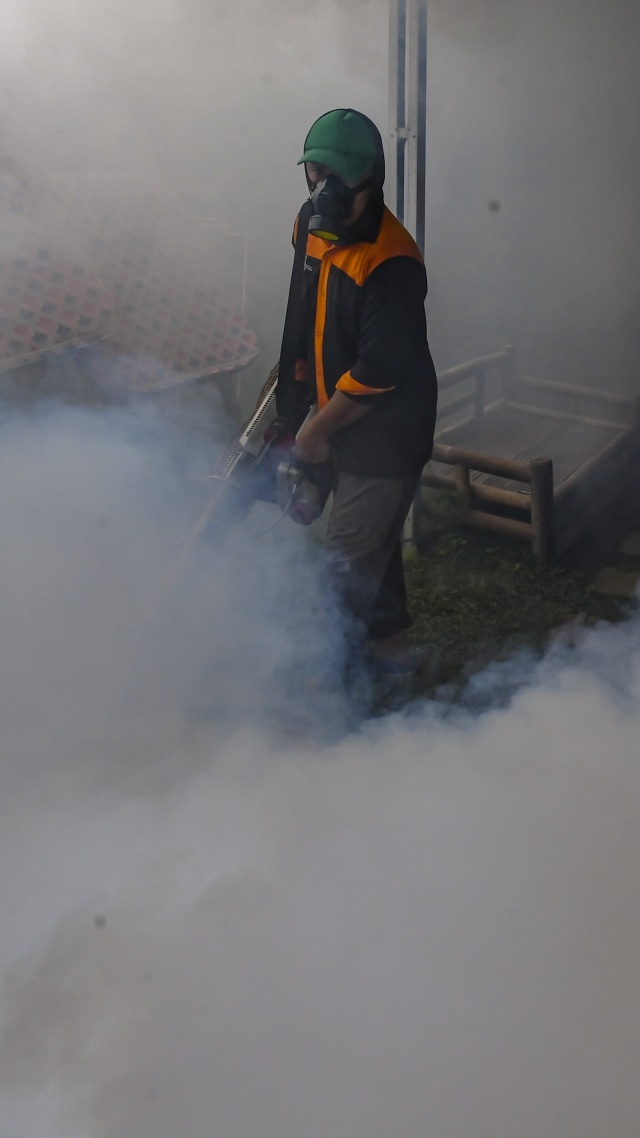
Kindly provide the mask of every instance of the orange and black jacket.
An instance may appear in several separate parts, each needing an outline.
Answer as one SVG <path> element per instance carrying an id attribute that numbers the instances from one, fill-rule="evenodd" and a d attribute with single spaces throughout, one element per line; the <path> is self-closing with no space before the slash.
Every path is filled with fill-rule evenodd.
<path id="1" fill-rule="evenodd" d="M 305 296 L 298 337 L 298 380 L 311 385 L 321 408 L 337 389 L 351 398 L 371 403 L 371 412 L 333 437 L 334 453 L 340 470 L 368 477 L 400 478 L 418 472 L 431 456 L 437 401 L 437 381 L 428 345 L 424 303 L 427 289 L 426 273 L 421 253 L 409 233 L 383 204 L 381 193 L 378 202 L 372 202 L 354 229 L 350 242 L 333 245 L 312 235 L 308 236 L 302 288 Z"/>

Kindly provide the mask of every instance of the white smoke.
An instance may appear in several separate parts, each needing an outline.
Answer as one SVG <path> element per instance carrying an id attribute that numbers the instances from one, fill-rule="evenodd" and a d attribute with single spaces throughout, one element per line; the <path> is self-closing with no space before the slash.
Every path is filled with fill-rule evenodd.
<path id="1" fill-rule="evenodd" d="M 309 667 L 335 649 L 335 625 L 320 614 L 313 552 L 287 522 L 260 541 L 241 540 L 221 558 L 203 541 L 182 566 L 183 543 L 203 504 L 208 456 L 149 415 L 47 410 L 30 417 L 3 416 L 0 434 L 0 723 L 0 1130 L 6 1138 L 389 1138 L 633 1138 L 640 1114 L 638 835 L 639 630 L 637 622 L 589 633 L 565 658 L 557 648 L 507 708 L 457 720 L 428 704 L 324 744 L 277 729 L 299 703 Z M 250 317 L 277 346 L 290 256 L 290 224 L 304 187 L 295 163 L 309 122 L 329 106 L 354 104 L 385 125 L 386 12 L 383 4 L 198 3 L 54 5 L 5 5 L 2 15 L 4 129 L 22 142 L 39 172 L 82 165 L 159 176 L 209 196 L 211 211 L 252 232 Z M 635 104 L 634 19 L 591 4 L 586 24 L 575 5 L 552 6 L 482 4 L 492 35 L 478 34 L 478 14 L 461 2 L 433 7 L 429 97 L 430 271 L 442 365 L 459 353 L 473 317 L 473 353 L 503 337 L 531 343 L 571 324 L 573 344 L 587 325 L 627 363 L 636 340 L 625 236 L 637 170 L 627 122 Z"/>
<path id="2" fill-rule="evenodd" d="M 640 186 L 640 168 L 633 140 L 638 93 L 637 46 L 640 28 L 638 8 L 620 0 L 605 6 L 594 0 L 542 0 L 534 6 L 525 0 L 429 0 L 428 191 L 427 252 L 431 275 L 431 324 L 436 355 L 441 367 L 510 341 L 517 345 L 524 370 L 556 379 L 638 393 L 637 358 L 638 250 L 634 212 Z"/>
<path id="3" fill-rule="evenodd" d="M 384 0 L 358 3 L 355 9 L 332 2 L 293 4 L 288 0 L 246 0 L 234 6 L 215 0 L 165 0 L 161 3 L 116 0 L 107 6 L 95 0 L 37 0 L 24 6 L 19 0 L 7 0 L 1 17 L 6 35 L 0 37 L 0 200 L 2 188 L 2 155 L 5 148 L 28 174 L 28 190 L 34 198 L 51 174 L 64 175 L 78 171 L 125 175 L 151 187 L 172 189 L 186 212 L 222 221 L 237 237 L 211 242 L 212 276 L 237 294 L 244 270 L 244 237 L 248 238 L 247 318 L 263 351 L 257 364 L 242 382 L 251 389 L 242 409 L 246 410 L 278 356 L 292 254 L 290 241 L 294 217 L 308 191 L 302 170 L 296 166 L 308 128 L 317 116 L 334 106 L 356 105 L 384 126 L 386 115 L 387 15 Z"/>
<path id="4" fill-rule="evenodd" d="M 637 1084 L 640 946 L 637 734 L 640 702 L 640 636 L 637 622 L 587 633 L 576 649 L 556 648 L 507 709 L 452 720 L 429 703 L 350 733 L 332 746 L 272 731 L 269 716 L 286 663 L 303 660 L 322 630 L 313 613 L 313 564 L 290 523 L 219 558 L 204 543 L 190 558 L 179 587 L 163 588 L 200 502 L 203 463 L 156 416 L 51 411 L 6 422 L 0 453 L 0 515 L 3 535 L 2 646 L 0 1119 L 9 1138 L 174 1138 L 318 1136 L 492 1138 L 562 1134 L 564 1138 L 631 1138 L 640 1108 Z"/>
<path id="5" fill-rule="evenodd" d="M 363 23 L 353 52 L 354 21 L 335 4 L 292 4 L 287 0 L 248 0 L 233 9 L 218 0 L 131 4 L 117 0 L 107 8 L 96 2 L 36 0 L 28 6 L 9 0 L 4 17 L 7 32 L 0 51 L 4 66 L 5 128 L 31 146 L 34 160 L 55 167 L 122 168 L 198 191 L 231 215 L 230 221 L 256 226 L 257 192 L 261 202 L 261 227 L 278 224 L 280 200 L 288 212 L 282 233 L 290 233 L 292 212 L 305 184 L 295 165 L 303 139 L 313 119 L 330 106 L 363 99 L 378 115 L 387 105 L 374 75 L 386 68 L 386 14 L 383 2 L 361 4 Z M 269 195 L 257 190 L 266 183 Z"/>
<path id="6" fill-rule="evenodd" d="M 524 368 L 532 373 L 635 393 L 637 386 L 637 260 L 634 210 L 640 186 L 635 139 L 637 11 L 625 1 L 567 0 L 531 4 L 521 0 L 429 0 L 427 263 L 430 279 L 429 322 L 435 359 L 440 369 L 508 342 L 516 344 Z M 277 355 L 286 294 L 292 220 L 307 189 L 296 164 L 309 124 L 331 106 L 354 105 L 373 117 L 386 137 L 387 101 L 388 7 L 385 0 L 353 0 L 295 3 L 290 0 L 246 0 L 234 7 L 221 0 L 166 0 L 162 3 L 96 3 L 6 0 L 1 40 L 0 135 L 29 153 L 36 183 L 52 169 L 123 170 L 197 196 L 201 212 L 220 218 L 250 236 L 248 314 L 265 352 L 260 364 L 265 375 Z M 237 274 L 239 251 L 228 278 Z"/>

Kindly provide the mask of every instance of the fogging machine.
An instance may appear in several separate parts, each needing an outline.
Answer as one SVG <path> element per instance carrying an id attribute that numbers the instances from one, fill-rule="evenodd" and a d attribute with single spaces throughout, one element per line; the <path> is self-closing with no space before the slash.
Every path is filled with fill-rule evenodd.
<path id="1" fill-rule="evenodd" d="M 276 399 L 278 368 L 276 364 L 259 396 L 254 413 L 218 460 L 211 478 L 214 484 L 213 495 L 202 524 L 219 533 L 245 517 L 254 502 L 260 500 L 275 503 L 296 522 L 303 525 L 311 525 L 321 514 L 331 489 L 332 476 L 330 464 L 318 465 L 304 463 L 295 458 L 293 450 L 296 435 L 304 423 L 314 413 L 315 407 L 302 403 L 295 414 L 284 417 L 278 414 Z"/>

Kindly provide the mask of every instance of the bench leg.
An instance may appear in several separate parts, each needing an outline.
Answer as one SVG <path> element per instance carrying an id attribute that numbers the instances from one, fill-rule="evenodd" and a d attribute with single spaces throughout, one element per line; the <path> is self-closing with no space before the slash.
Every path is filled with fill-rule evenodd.
<path id="1" fill-rule="evenodd" d="M 531 462 L 531 518 L 533 534 L 532 542 L 533 554 L 539 566 L 545 567 L 551 563 L 555 556 L 555 534 L 553 480 L 553 465 L 551 459 L 538 459 Z"/>

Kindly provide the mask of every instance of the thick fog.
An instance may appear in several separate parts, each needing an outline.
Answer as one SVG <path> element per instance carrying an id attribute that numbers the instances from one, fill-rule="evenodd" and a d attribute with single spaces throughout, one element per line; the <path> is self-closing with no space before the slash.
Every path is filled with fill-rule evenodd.
<path id="1" fill-rule="evenodd" d="M 220 409 L 218 437 L 200 443 L 153 408 L 70 410 L 51 405 L 0 416 L 0 916 L 0 1128 L 3 1138 L 409 1138 L 633 1138 L 640 1115 L 639 869 L 640 636 L 638 622 L 587 632 L 525 669 L 510 706 L 470 717 L 431 703 L 358 726 L 345 702 L 320 708 L 303 693 L 317 659 L 340 658 L 339 619 L 321 589 L 317 551 L 294 526 L 258 512 L 217 553 L 207 540 L 184 544 L 203 507 L 212 457 L 229 428 Z M 428 235 L 430 336 L 439 368 L 510 340 L 527 366 L 547 376 L 637 390 L 636 136 L 638 17 L 626 3 L 436 0 L 430 4 Z M 245 383 L 257 386 L 277 353 L 291 254 L 291 222 L 305 189 L 296 161 L 309 123 L 330 106 L 355 104 L 386 127 L 387 11 L 383 0 L 307 3 L 272 0 L 95 3 L 6 0 L 0 19 L 1 134 L 36 194 L 60 170 L 119 170 L 169 185 L 250 236 L 248 317 L 262 341 L 261 357 Z M 487 702 L 498 676 L 483 679 Z"/>
<path id="2" fill-rule="evenodd" d="M 640 168 L 635 137 L 639 87 L 637 57 L 640 40 L 640 12 L 623 0 L 604 5 L 592 0 L 545 0 L 533 5 L 522 0 L 431 4 L 430 101 L 429 233 L 432 297 L 430 316 L 433 338 L 442 336 L 442 362 L 468 357 L 512 337 L 523 367 L 534 374 L 638 394 L 638 266 L 640 250 L 634 208 L 640 192 Z"/>
<path id="3" fill-rule="evenodd" d="M 318 608 L 318 580 L 298 530 L 286 524 L 259 541 L 239 532 L 220 554 L 204 541 L 182 559 L 185 522 L 199 512 L 200 460 L 147 414 L 52 411 L 5 419 L 0 439 L 2 792 L 0 800 L 0 1120 L 6 1138 L 176 1138 L 242 1138 L 347 1137 L 540 1138 L 630 1138 L 637 1130 L 640 1001 L 639 804 L 640 661 L 638 623 L 594 630 L 571 649 L 559 644 L 533 674 L 528 667 L 511 707 L 468 718 L 429 704 L 356 728 L 335 705 L 319 705 L 324 721 L 300 730 L 282 712 L 313 710 L 304 688 L 314 653 L 335 650 L 337 632 L 329 611 Z"/>
<path id="4" fill-rule="evenodd" d="M 238 5 L 206 0 L 130 4 L 123 0 L 108 4 L 38 0 L 27 6 L 10 0 L 4 10 L 0 57 L 3 63 L 1 127 L 35 180 L 74 169 L 116 170 L 179 190 L 195 214 L 215 217 L 249 236 L 248 315 L 263 348 L 259 362 L 247 378 L 253 394 L 278 356 L 291 259 L 291 235 L 294 216 L 307 191 L 303 173 L 296 165 L 308 127 L 320 113 L 337 104 L 357 105 L 384 125 L 386 110 L 387 14 L 379 0 L 357 4 L 359 20 L 354 23 L 350 7 L 332 3 L 290 3 L 286 0 L 244 0 Z M 215 245 L 214 256 L 227 258 L 230 288 L 239 281 L 242 244 Z"/>
<path id="5" fill-rule="evenodd" d="M 639 14 L 627 1 L 565 0 L 532 5 L 522 0 L 429 0 L 428 187 L 427 261 L 430 277 L 430 335 L 438 368 L 514 342 L 523 368 L 544 376 L 637 391 L 638 246 L 635 207 L 640 192 L 635 121 L 638 92 Z M 373 116 L 386 136 L 387 6 L 384 0 L 327 0 L 323 3 L 253 0 L 231 5 L 215 0 L 168 0 L 162 3 L 96 3 L 6 0 L 1 18 L 1 128 L 37 173 L 83 168 L 126 171 L 177 187 L 197 200 L 197 207 L 250 234 L 249 315 L 262 343 L 262 356 L 246 381 L 254 388 L 277 354 L 289 266 L 291 221 L 305 193 L 303 175 L 295 165 L 307 129 L 316 116 L 332 106 L 352 104 Z"/>

